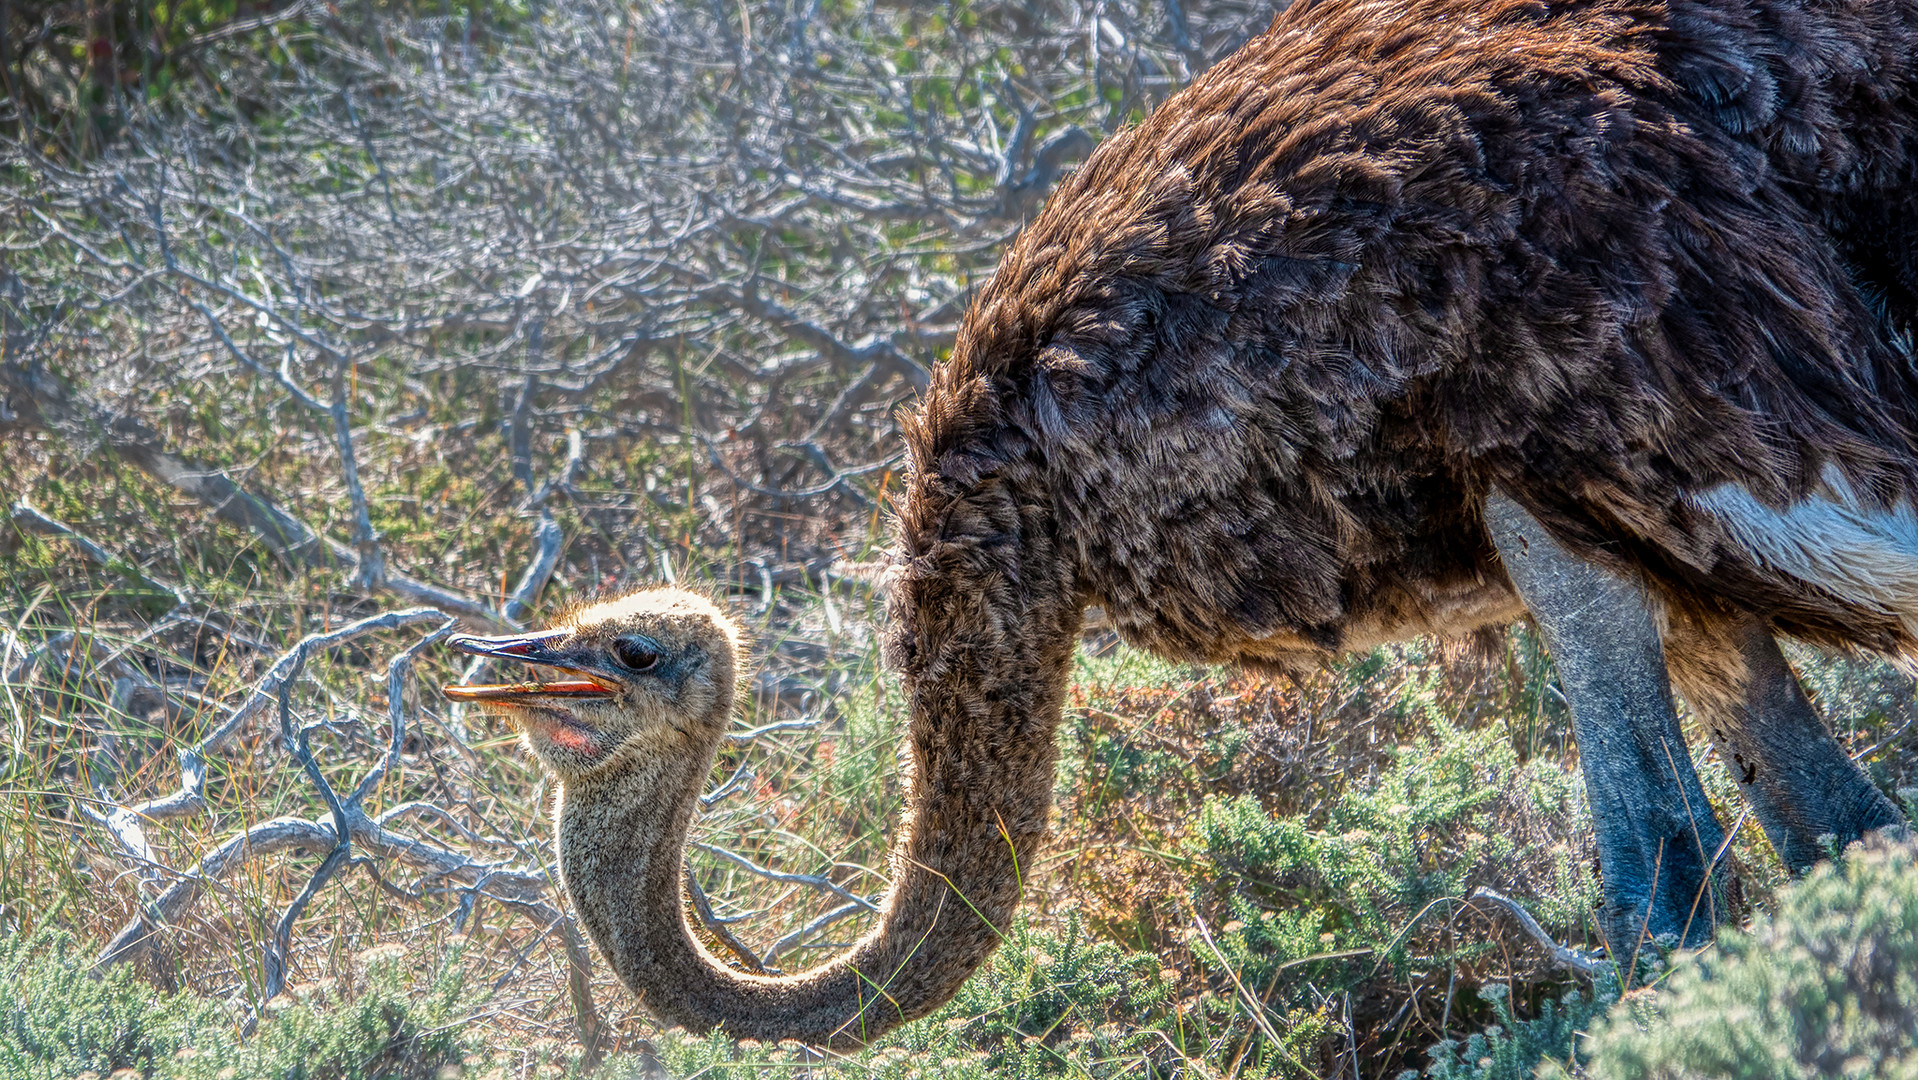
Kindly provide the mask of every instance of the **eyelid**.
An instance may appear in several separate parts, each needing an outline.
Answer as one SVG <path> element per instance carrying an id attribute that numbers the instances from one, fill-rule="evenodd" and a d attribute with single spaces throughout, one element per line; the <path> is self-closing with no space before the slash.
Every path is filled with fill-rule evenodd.
<path id="1" fill-rule="evenodd" d="M 636 671 L 646 671 L 656 666 L 663 656 L 663 651 L 655 642 L 634 636 L 616 639 L 613 650 L 616 658 L 624 665 Z M 629 654 L 644 655 L 644 663 L 635 663 L 629 658 Z"/>

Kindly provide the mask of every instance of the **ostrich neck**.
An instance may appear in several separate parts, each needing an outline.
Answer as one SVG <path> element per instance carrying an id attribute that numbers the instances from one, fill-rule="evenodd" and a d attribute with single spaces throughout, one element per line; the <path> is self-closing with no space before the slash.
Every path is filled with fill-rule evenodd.
<path id="1" fill-rule="evenodd" d="M 875 928 L 841 957 L 805 973 L 771 978 L 722 967 L 690 934 L 681 899 L 683 846 L 699 793 L 707 781 L 717 740 L 630 764 L 611 776 L 568 785 L 562 793 L 558 838 L 565 886 L 590 935 L 626 984 L 661 1019 L 699 1032 L 720 1026 L 736 1037 L 856 1046 L 945 1002 L 996 946 L 1017 905 L 1026 871 L 1043 839 L 1053 777 L 1054 739 L 1077 622 L 1077 608 L 1060 600 L 1041 613 L 981 610 L 997 606 L 981 592 L 958 602 L 982 619 L 956 618 L 949 603 L 937 628 L 922 627 L 917 679 L 910 675 L 912 764 L 901 837 L 893 845 L 892 881 Z"/>

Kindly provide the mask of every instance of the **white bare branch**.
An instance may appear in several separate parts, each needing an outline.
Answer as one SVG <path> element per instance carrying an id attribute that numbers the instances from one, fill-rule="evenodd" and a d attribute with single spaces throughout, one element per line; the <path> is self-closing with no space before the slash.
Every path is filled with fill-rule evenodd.
<path id="1" fill-rule="evenodd" d="M 1602 969 L 1611 965 L 1611 961 L 1575 950 L 1560 944 L 1548 934 L 1536 920 L 1518 901 L 1492 888 L 1481 886 L 1473 890 L 1467 897 L 1468 901 L 1484 900 L 1503 908 L 1520 926 L 1531 937 L 1547 951 L 1557 965 L 1577 972 L 1589 978 L 1594 976 Z"/>

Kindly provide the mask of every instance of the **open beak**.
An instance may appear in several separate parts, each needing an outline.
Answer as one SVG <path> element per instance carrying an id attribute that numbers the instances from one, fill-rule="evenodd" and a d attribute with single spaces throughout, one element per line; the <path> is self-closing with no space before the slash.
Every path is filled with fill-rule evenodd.
<path id="1" fill-rule="evenodd" d="M 523 663 L 555 669 L 581 678 L 499 684 L 451 685 L 442 688 L 443 696 L 460 701 L 506 703 L 527 702 L 541 698 L 600 699 L 613 697 L 618 689 L 617 685 L 585 664 L 579 655 L 554 648 L 557 643 L 571 634 L 569 630 L 551 630 L 529 634 L 489 637 L 457 635 L 447 640 L 450 647 L 475 655 L 519 661 Z"/>

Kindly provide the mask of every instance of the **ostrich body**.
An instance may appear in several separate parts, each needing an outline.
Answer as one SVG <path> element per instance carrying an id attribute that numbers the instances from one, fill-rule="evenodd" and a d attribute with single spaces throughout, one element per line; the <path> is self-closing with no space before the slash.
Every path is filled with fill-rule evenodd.
<path id="1" fill-rule="evenodd" d="M 1902 819 L 1829 737 L 1772 638 L 1918 656 L 1918 386 L 1909 337 L 1918 315 L 1918 6 L 1911 0 L 1297 0 L 1271 28 L 1087 159 L 1011 246 L 905 429 L 913 469 L 899 505 L 888 648 L 911 701 L 909 795 L 880 923 L 850 953 L 813 972 L 779 980 L 723 970 L 688 937 L 679 903 L 680 844 L 730 703 L 731 635 L 719 613 L 664 592 L 585 612 L 547 638 L 469 641 L 466 647 L 594 673 L 573 693 L 510 687 L 454 691 L 511 707 L 566 790 L 559 831 L 567 889 L 620 976 L 665 1020 L 759 1038 L 855 1044 L 944 1002 L 998 941 L 1042 840 L 1068 665 L 1085 606 L 1101 603 L 1127 640 L 1173 658 L 1292 666 L 1417 633 L 1468 635 L 1531 614 L 1551 644 L 1571 706 L 1598 835 L 1608 944 L 1625 956 L 1645 934 L 1708 935 L 1723 832 L 1707 807 L 1672 710 L 1673 679 L 1706 723 L 1775 845 L 1795 869 L 1816 857 L 1820 833 L 1845 839 Z M 697 663 L 671 684 L 689 705 L 611 705 L 631 682 L 602 659 L 622 624 Z"/>

